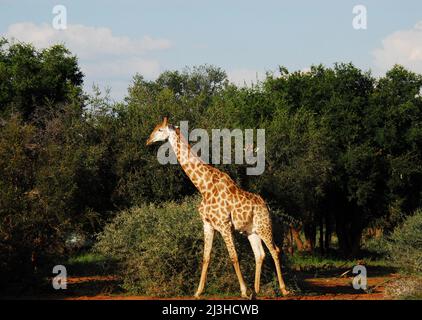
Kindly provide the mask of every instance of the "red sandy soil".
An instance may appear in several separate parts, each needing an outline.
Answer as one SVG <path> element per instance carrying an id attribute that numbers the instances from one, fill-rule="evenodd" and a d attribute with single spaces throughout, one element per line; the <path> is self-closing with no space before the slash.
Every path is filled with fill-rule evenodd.
<path id="1" fill-rule="evenodd" d="M 261 300 L 381 300 L 388 299 L 384 292 L 385 286 L 388 282 L 397 278 L 397 275 L 391 274 L 386 276 L 374 277 L 368 278 L 368 286 L 369 290 L 367 292 L 357 291 L 352 288 L 352 277 L 341 278 L 337 277 L 315 278 L 305 279 L 304 284 L 306 291 L 311 293 L 304 295 L 293 295 L 279 298 L 264 296 L 257 296 Z M 150 296 L 135 296 L 114 294 L 106 293 L 112 291 L 112 283 L 118 280 L 115 276 L 90 276 L 88 277 L 72 277 L 68 278 L 68 288 L 71 289 L 66 296 L 56 297 L 52 297 L 67 300 L 194 300 L 194 297 L 185 297 L 161 298 Z M 87 292 L 76 290 L 76 287 L 87 287 L 95 283 L 95 287 L 102 287 L 100 292 Z M 221 297 L 204 295 L 201 299 L 208 300 L 215 300 L 219 299 L 232 300 L 240 300 L 240 297 Z"/>

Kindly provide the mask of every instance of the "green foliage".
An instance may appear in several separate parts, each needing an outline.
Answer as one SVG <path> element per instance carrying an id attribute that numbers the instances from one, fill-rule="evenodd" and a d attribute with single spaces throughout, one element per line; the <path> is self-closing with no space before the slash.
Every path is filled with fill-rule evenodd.
<path id="1" fill-rule="evenodd" d="M 420 76 L 396 66 L 383 77 L 377 80 L 350 64 L 337 64 L 331 69 L 320 66 L 312 67 L 308 73 L 299 72 L 290 73 L 284 68 L 280 77 L 268 77 L 262 88 L 272 93 L 274 101 L 288 111 L 288 121 L 292 122 L 304 110 L 308 110 L 314 117 L 316 126 L 314 146 L 319 146 L 315 165 L 310 168 L 322 170 L 327 167 L 331 169 L 326 179 L 320 176 L 317 170 L 312 172 L 312 178 L 323 194 L 317 201 L 307 216 L 325 220 L 326 225 L 334 224 L 341 248 L 345 254 L 358 253 L 362 230 L 374 221 L 384 219 L 385 227 L 394 223 L 390 219 L 390 208 L 399 206 L 399 210 L 408 213 L 420 206 L 422 173 L 420 148 L 421 98 L 418 94 L 422 84 Z M 302 159 L 306 159 L 307 153 L 298 153 L 299 160 L 292 153 L 288 155 L 294 164 L 300 164 Z M 291 199 L 304 195 L 305 189 L 302 185 Z M 296 173 L 294 180 L 300 182 L 301 176 L 307 169 L 303 168 Z M 304 134 L 297 141 L 298 146 L 309 143 Z M 286 142 L 281 140 L 274 150 L 285 150 Z M 284 158 L 275 158 L 274 163 L 283 163 Z M 294 170 L 287 170 L 288 175 L 294 175 Z M 306 202 L 302 200 L 297 202 L 303 206 Z M 270 179 L 276 187 L 276 180 Z M 295 210 L 303 212 L 304 207 Z M 316 219 L 309 219 L 312 225 Z M 277 138 L 282 136 L 278 130 Z M 318 192 L 310 192 L 315 196 Z"/>
<path id="2" fill-rule="evenodd" d="M 73 228 L 82 224 L 81 214 L 85 211 L 84 203 L 80 198 L 80 194 L 87 195 L 81 186 L 82 175 L 88 175 L 87 181 L 93 177 L 92 172 L 84 172 L 85 159 L 81 152 L 90 148 L 85 145 L 86 141 L 74 139 L 80 133 L 80 123 L 82 107 L 82 74 L 79 69 L 76 57 L 71 55 L 67 49 L 60 45 L 37 51 L 32 45 L 21 43 L 10 43 L 2 38 L 0 42 L 0 120 L 0 229 L 0 250 L 2 281 L 27 283 L 41 278 L 50 267 L 52 259 L 65 253 L 65 235 Z"/>
<path id="3" fill-rule="evenodd" d="M 289 257 L 289 263 L 294 271 L 315 272 L 316 278 L 318 272 L 337 272 L 337 275 L 340 275 L 342 271 L 341 270 L 351 269 L 359 263 L 359 259 L 345 259 L 339 255 L 334 253 L 330 255 L 321 255 L 317 253 L 306 253 L 296 252 L 294 255 Z M 370 267 L 384 267 L 389 266 L 387 262 L 384 257 L 380 257 L 376 259 L 365 259 L 365 266 Z"/>
<path id="4" fill-rule="evenodd" d="M 45 224 L 42 218 L 38 216 L 37 212 L 32 211 L 31 192 L 30 194 L 34 173 L 34 164 L 32 159 L 34 151 L 31 147 L 34 141 L 34 127 L 29 125 L 21 125 L 21 119 L 18 117 L 14 117 L 1 128 L 0 135 L 0 176 L 2 177 L 0 181 L 0 254 L 0 266 L 3 275 L 8 275 L 0 277 L 0 282 L 5 282 L 10 277 L 17 266 L 21 266 L 20 272 L 14 276 L 19 277 L 20 273 L 31 274 L 31 249 L 35 240 L 38 240 L 39 235 L 46 231 L 42 228 Z M 31 218 L 31 225 L 41 223 L 39 231 L 33 233 L 27 218 Z M 45 240 L 54 239 L 54 232 L 50 238 Z M 49 237 L 49 232 L 44 235 Z"/>
<path id="5" fill-rule="evenodd" d="M 21 118 L 14 116 L 0 129 L 0 174 L 2 178 L 0 184 L 0 240 L 1 271 L 3 275 L 0 281 L 21 282 L 31 282 L 44 275 L 52 259 L 64 253 L 64 236 L 69 229 L 71 217 L 66 214 L 69 210 L 69 194 L 75 190 L 69 182 L 69 174 L 70 168 L 59 167 L 60 174 L 53 171 L 49 177 L 45 176 L 44 168 L 49 164 L 43 162 L 42 154 L 48 146 L 40 142 L 36 126 L 28 124 L 23 124 Z"/>
<path id="6" fill-rule="evenodd" d="M 33 113 L 38 108 L 43 108 L 47 103 L 58 104 L 69 102 L 81 97 L 82 89 L 83 75 L 79 69 L 76 57 L 71 55 L 69 51 L 62 45 L 56 45 L 38 52 L 32 45 L 18 42 L 10 44 L 5 40 L 0 40 L 0 115 L 4 115 L 16 112 L 22 113 L 23 120 L 29 119 Z"/>
<path id="7" fill-rule="evenodd" d="M 26 123 L 18 116 L 14 115 L 5 121 L 0 130 L 0 213 L 0 249 L 2 280 L 23 283 L 28 283 L 30 278 L 41 279 L 50 272 L 55 259 L 71 252 L 66 242 L 72 233 L 89 234 L 101 226 L 100 212 L 104 213 L 111 208 L 110 197 L 111 190 L 107 190 L 107 175 L 102 175 L 107 168 L 108 149 L 93 138 L 97 131 L 88 123 L 81 120 L 80 109 L 68 106 L 36 119 L 36 123 Z"/>
<path id="8" fill-rule="evenodd" d="M 403 272 L 422 275 L 422 210 L 418 209 L 413 215 L 408 217 L 404 222 L 404 223 L 396 228 L 389 239 L 390 241 L 388 248 L 389 255 L 392 262 L 398 266 Z"/>
<path id="9" fill-rule="evenodd" d="M 317 206 L 318 202 L 324 195 L 324 187 L 327 182 L 331 169 L 331 163 L 325 153 L 327 142 L 322 131 L 318 129 L 313 115 L 308 111 L 300 109 L 293 115 L 289 115 L 285 109 L 279 109 L 268 127 L 266 148 L 268 156 L 266 173 L 262 176 L 263 182 L 262 192 L 286 211 L 289 215 L 293 215 L 298 219 L 305 218 L 306 213 L 310 212 Z M 303 213 L 302 217 L 297 213 Z"/>
<path id="10" fill-rule="evenodd" d="M 387 258 L 389 250 L 388 247 L 389 247 L 389 243 L 387 237 L 388 236 L 382 236 L 378 238 L 376 238 L 376 237 L 365 240 L 362 246 L 364 250 L 370 253 L 371 255 L 380 257 Z"/>

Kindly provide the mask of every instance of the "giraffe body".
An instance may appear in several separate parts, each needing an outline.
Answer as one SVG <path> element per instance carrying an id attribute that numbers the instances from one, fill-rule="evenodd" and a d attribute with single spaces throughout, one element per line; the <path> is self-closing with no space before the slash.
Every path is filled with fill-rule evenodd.
<path id="1" fill-rule="evenodd" d="M 229 175 L 206 163 L 191 151 L 189 144 L 177 129 L 167 123 L 167 117 L 164 121 L 155 128 L 147 142 L 147 145 L 157 141 L 163 141 L 168 139 L 182 168 L 195 186 L 202 195 L 202 200 L 198 208 L 199 213 L 204 225 L 204 255 L 200 283 L 195 296 L 199 297 L 204 289 L 215 230 L 221 234 L 225 242 L 240 284 L 241 296 L 247 297 L 247 288 L 241 273 L 233 237 L 233 230 L 246 234 L 253 250 L 256 262 L 255 285 L 255 293 L 259 293 L 261 269 L 265 254 L 261 240 L 265 243 L 275 263 L 280 289 L 283 294 L 288 294 L 282 277 L 279 257 L 279 250 L 273 240 L 271 220 L 268 208 L 264 200 L 258 195 L 243 190 L 231 179 Z"/>

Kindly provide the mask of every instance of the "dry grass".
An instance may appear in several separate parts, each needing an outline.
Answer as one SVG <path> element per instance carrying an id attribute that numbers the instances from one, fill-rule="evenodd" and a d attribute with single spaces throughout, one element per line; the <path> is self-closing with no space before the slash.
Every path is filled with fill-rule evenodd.
<path id="1" fill-rule="evenodd" d="M 406 277 L 402 277 L 388 284 L 385 291 L 387 295 L 394 299 L 415 300 L 422 300 L 422 277 L 410 276 Z"/>

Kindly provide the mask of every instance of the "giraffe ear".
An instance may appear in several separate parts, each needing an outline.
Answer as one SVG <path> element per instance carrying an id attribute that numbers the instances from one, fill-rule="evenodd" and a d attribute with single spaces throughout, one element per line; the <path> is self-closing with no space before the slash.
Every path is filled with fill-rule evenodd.
<path id="1" fill-rule="evenodd" d="M 166 115 L 163 120 L 163 126 L 167 126 L 168 122 L 168 118 Z"/>

